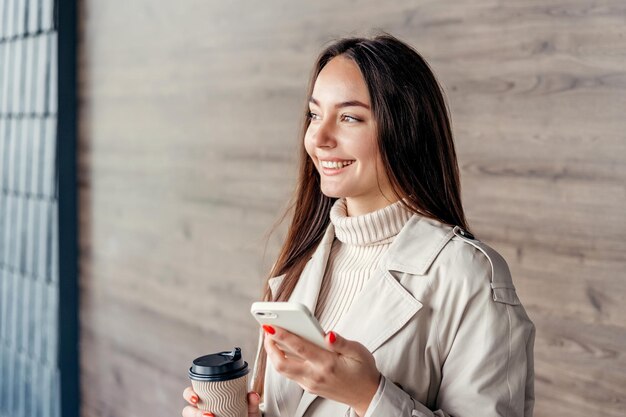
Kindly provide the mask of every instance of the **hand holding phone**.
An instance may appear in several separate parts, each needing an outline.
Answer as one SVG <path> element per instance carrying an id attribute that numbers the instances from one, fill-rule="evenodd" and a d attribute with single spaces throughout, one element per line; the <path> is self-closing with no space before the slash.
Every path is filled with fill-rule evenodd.
<path id="1" fill-rule="evenodd" d="M 322 348 L 327 349 L 325 338 L 325 333 L 317 320 L 305 305 L 297 302 L 256 302 L 252 304 L 251 313 L 260 324 L 280 327 L 305 339 L 313 343 Z M 279 348 L 292 356 L 297 356 L 286 348 L 277 342 Z"/>

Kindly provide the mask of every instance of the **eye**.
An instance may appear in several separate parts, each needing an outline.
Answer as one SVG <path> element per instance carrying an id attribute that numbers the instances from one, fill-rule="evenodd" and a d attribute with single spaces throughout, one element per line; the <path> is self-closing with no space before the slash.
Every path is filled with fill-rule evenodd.
<path id="1" fill-rule="evenodd" d="M 311 120 L 318 120 L 319 118 L 319 116 L 315 113 L 311 111 L 308 111 L 307 114 L 307 118 Z"/>
<path id="2" fill-rule="evenodd" d="M 345 114 L 343 115 L 342 115 L 341 119 L 348 122 L 352 123 L 356 122 L 360 122 L 361 120 L 353 116 L 352 116 Z"/>

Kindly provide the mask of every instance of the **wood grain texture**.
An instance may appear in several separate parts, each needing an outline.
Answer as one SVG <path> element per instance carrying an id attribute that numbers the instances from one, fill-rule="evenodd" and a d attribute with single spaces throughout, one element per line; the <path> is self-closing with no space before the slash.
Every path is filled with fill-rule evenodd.
<path id="1" fill-rule="evenodd" d="M 263 238 L 283 208 L 293 186 L 297 129 L 302 115 L 306 80 L 316 55 L 325 42 L 344 34 L 373 34 L 372 29 L 383 29 L 411 43 L 431 64 L 448 96 L 462 173 L 464 202 L 471 224 L 478 237 L 497 248 L 509 261 L 520 296 L 537 326 L 536 357 L 536 416 L 622 416 L 626 405 L 626 309 L 623 299 L 626 287 L 626 4 L 622 0 L 596 1 L 406 1 L 300 2 L 269 0 L 259 4 L 241 1 L 222 2 L 80 1 L 80 64 L 81 332 L 83 416 L 177 416 L 184 405 L 181 396 L 190 360 L 207 352 L 241 346 L 249 360 L 256 346 L 256 326 L 247 310 L 259 295 L 262 279 L 277 250 L 284 227 L 270 239 L 265 258 Z"/>

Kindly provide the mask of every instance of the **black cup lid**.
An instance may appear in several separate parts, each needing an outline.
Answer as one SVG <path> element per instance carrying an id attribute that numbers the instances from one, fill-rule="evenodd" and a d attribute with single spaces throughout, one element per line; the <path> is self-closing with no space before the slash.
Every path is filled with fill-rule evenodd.
<path id="1" fill-rule="evenodd" d="M 220 381 L 234 379 L 247 374 L 249 372 L 247 362 L 244 361 L 241 354 L 241 348 L 236 347 L 231 351 L 227 351 L 206 355 L 195 359 L 192 366 L 189 370 L 189 378 L 202 381 Z"/>

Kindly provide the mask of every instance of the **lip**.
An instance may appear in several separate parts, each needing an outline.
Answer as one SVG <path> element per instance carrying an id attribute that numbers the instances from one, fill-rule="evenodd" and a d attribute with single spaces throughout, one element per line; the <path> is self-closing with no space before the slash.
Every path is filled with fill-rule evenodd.
<path id="1" fill-rule="evenodd" d="M 318 161 L 324 161 L 337 162 L 350 161 L 354 159 L 349 159 L 333 158 L 319 157 L 318 155 Z"/>
<path id="2" fill-rule="evenodd" d="M 321 165 L 321 163 L 319 163 L 319 167 L 325 176 L 333 176 L 342 174 L 343 172 L 355 164 L 356 161 L 351 164 L 338 169 L 334 168 L 326 168 Z M 324 161 L 331 161 L 336 162 L 341 161 L 345 161 L 347 160 L 335 159 L 324 159 Z"/>

